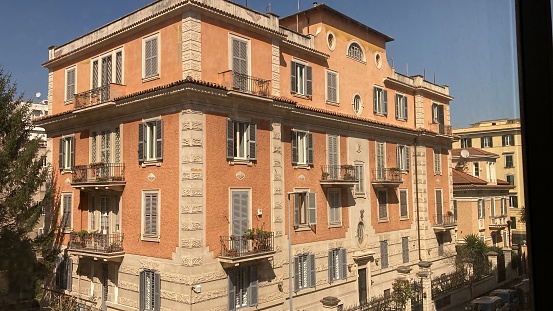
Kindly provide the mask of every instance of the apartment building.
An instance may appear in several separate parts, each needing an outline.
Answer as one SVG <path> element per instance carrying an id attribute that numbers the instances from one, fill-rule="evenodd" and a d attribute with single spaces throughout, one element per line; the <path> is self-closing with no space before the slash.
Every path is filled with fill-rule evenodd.
<path id="1" fill-rule="evenodd" d="M 30 136 L 31 139 L 39 139 L 40 143 L 38 154 L 38 156 L 42 158 L 44 167 L 48 165 L 48 157 L 52 155 L 48 152 L 47 143 L 47 136 L 44 128 L 38 127 L 33 127 Z M 43 117 L 48 115 L 48 104 L 47 100 L 43 100 L 36 103 L 31 103 L 29 107 L 32 120 Z M 50 218 L 47 210 L 44 210 L 39 219 L 31 236 L 33 238 L 46 232 L 49 228 Z M 45 195 L 47 186 L 45 182 L 38 189 L 33 198 L 35 201 L 39 201 L 43 199 Z"/>
<path id="2" fill-rule="evenodd" d="M 59 182 L 61 238 L 65 251 L 58 264 L 56 282 L 50 288 L 76 297 L 83 304 L 111 310 L 251 310 L 320 309 L 323 297 L 336 297 L 341 305 L 351 305 L 389 292 L 400 271 L 415 281 L 420 261 L 439 273 L 452 269 L 448 256 L 454 253 L 456 221 L 443 217 L 453 209 L 451 163 L 452 136 L 449 111 L 449 88 L 426 81 L 422 76 L 407 76 L 396 72 L 387 61 L 386 44 L 394 39 L 356 21 L 322 3 L 281 19 L 273 13 L 261 13 L 230 1 L 163 0 L 152 3 L 65 44 L 49 48 L 49 60 L 42 65 L 49 70 L 49 115 L 37 121 L 50 136 L 56 176 Z"/>
<path id="3" fill-rule="evenodd" d="M 497 119 L 482 121 L 472 124 L 467 128 L 454 129 L 453 133 L 459 136 L 461 139 L 453 143 L 453 148 L 464 148 L 471 147 L 480 148 L 484 150 L 498 155 L 496 171 L 498 177 L 514 186 L 509 193 L 509 217 L 511 221 L 512 240 L 512 244 L 525 244 L 526 238 L 526 228 L 525 223 L 520 221 L 521 213 L 521 209 L 526 206 L 524 199 L 524 185 L 521 130 L 520 119 Z"/>

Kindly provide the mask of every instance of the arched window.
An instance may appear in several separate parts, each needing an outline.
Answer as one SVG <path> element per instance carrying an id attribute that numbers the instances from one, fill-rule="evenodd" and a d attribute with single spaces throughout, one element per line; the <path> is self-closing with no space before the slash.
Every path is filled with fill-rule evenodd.
<path id="1" fill-rule="evenodd" d="M 364 58 L 363 51 L 360 46 L 360 45 L 354 42 L 350 44 L 348 48 L 348 56 L 358 61 L 364 61 Z"/>

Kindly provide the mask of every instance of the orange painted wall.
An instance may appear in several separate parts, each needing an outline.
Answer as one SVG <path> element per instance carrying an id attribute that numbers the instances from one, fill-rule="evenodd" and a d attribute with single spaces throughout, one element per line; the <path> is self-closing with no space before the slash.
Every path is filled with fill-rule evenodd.
<path id="1" fill-rule="evenodd" d="M 449 187 L 449 179 L 447 150 L 441 149 L 441 161 L 442 167 L 441 174 L 434 174 L 434 149 L 428 147 L 426 151 L 427 183 L 428 211 L 429 218 L 433 224 L 436 219 L 436 189 L 442 189 L 442 208 L 443 214 L 450 210 L 450 205 L 452 207 L 449 197 L 450 188 Z"/>

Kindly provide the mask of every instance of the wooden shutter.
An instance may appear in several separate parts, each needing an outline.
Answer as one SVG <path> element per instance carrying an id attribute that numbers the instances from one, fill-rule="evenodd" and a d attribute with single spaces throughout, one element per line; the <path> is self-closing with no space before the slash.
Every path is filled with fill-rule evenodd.
<path id="1" fill-rule="evenodd" d="M 436 213 L 438 220 L 442 223 L 443 210 L 442 203 L 442 192 L 440 189 L 436 189 L 435 191 L 436 197 Z"/>
<path id="2" fill-rule="evenodd" d="M 337 102 L 337 74 L 329 71 L 327 71 L 327 100 L 331 102 Z"/>
<path id="3" fill-rule="evenodd" d="M 227 145 L 226 143 L 227 149 L 227 160 L 231 160 L 234 159 L 234 123 L 231 119 L 227 119 Z"/>
<path id="4" fill-rule="evenodd" d="M 444 124 L 444 106 L 442 105 L 438 105 L 438 123 L 443 124 Z"/>
<path id="5" fill-rule="evenodd" d="M 72 258 L 66 258 L 66 285 L 65 289 L 69 290 L 70 292 L 72 289 L 72 279 L 73 263 Z"/>
<path id="6" fill-rule="evenodd" d="M 69 138 L 70 142 L 69 150 L 70 154 L 70 161 L 69 166 L 72 171 L 75 164 L 75 137 L 73 136 Z"/>
<path id="7" fill-rule="evenodd" d="M 388 266 L 388 245 L 387 241 L 381 241 L 380 243 L 381 261 L 381 268 L 387 268 Z"/>
<path id="8" fill-rule="evenodd" d="M 252 160 L 256 160 L 256 124 L 250 123 L 248 128 L 249 134 L 249 142 L 248 140 L 249 146 L 249 159 Z"/>
<path id="9" fill-rule="evenodd" d="M 145 137 L 146 139 L 145 131 L 146 123 L 143 122 L 138 124 L 138 162 L 142 162 L 146 160 L 145 150 L 146 152 L 146 144 Z"/>
<path id="10" fill-rule="evenodd" d="M 373 111 L 375 114 L 378 113 L 378 102 L 379 98 L 378 93 L 378 89 L 377 87 L 373 87 Z"/>
<path id="11" fill-rule="evenodd" d="M 301 277 L 300 274 L 300 257 L 298 256 L 294 256 L 294 276 L 293 274 L 294 280 L 294 290 L 295 292 L 299 291 L 300 287 L 300 286 L 299 282 Z"/>
<path id="12" fill-rule="evenodd" d="M 108 56 L 102 57 L 102 62 L 101 66 L 102 66 L 101 84 L 102 86 L 106 86 L 110 84 L 111 83 L 112 75 L 112 57 L 113 56 L 109 55 Z"/>
<path id="13" fill-rule="evenodd" d="M 407 191 L 405 190 L 400 190 L 400 216 L 402 217 L 406 217 L 407 215 Z"/>
<path id="14" fill-rule="evenodd" d="M 156 133 L 156 160 L 162 160 L 163 156 L 163 120 L 157 120 L 155 121 Z"/>
<path id="15" fill-rule="evenodd" d="M 301 205 L 300 196 L 302 195 L 298 194 L 294 194 L 294 228 L 298 228 L 299 224 L 299 216 Z M 291 234 L 290 232 L 289 234 Z"/>
<path id="16" fill-rule="evenodd" d="M 291 92 L 293 93 L 297 93 L 297 83 L 296 68 L 297 64 L 295 62 L 291 61 L 290 64 L 291 64 L 290 69 L 291 67 Z"/>
<path id="17" fill-rule="evenodd" d="M 335 280 L 334 279 L 335 273 L 334 275 L 335 269 L 334 254 L 334 250 L 330 250 L 328 253 L 328 277 L 329 283 L 331 283 Z"/>
<path id="18" fill-rule="evenodd" d="M 152 234 L 152 222 L 151 224 L 152 218 L 151 219 L 152 209 L 152 194 L 147 193 L 146 195 L 145 193 L 145 200 L 144 205 L 145 203 L 144 210 L 144 235 L 148 235 Z"/>
<path id="19" fill-rule="evenodd" d="M 338 179 L 339 175 L 339 171 L 338 164 L 339 166 L 338 143 L 338 137 L 334 135 L 328 135 L 327 137 L 328 143 L 327 141 L 328 147 L 328 155 L 327 153 L 329 169 L 330 177 L 332 179 Z"/>
<path id="20" fill-rule="evenodd" d="M 228 274 L 228 311 L 232 311 L 236 310 L 236 293 L 237 275 L 236 270 L 230 270 Z"/>
<path id="21" fill-rule="evenodd" d="M 295 165 L 298 163 L 298 143 L 297 134 L 298 134 L 296 131 L 292 130 L 291 135 L 291 140 L 292 158 L 292 164 Z"/>
<path id="22" fill-rule="evenodd" d="M 399 119 L 400 117 L 400 112 L 399 114 L 401 107 L 401 96 L 398 94 L 396 94 L 395 99 L 395 115 L 396 119 Z"/>
<path id="23" fill-rule="evenodd" d="M 382 113 L 386 115 L 387 115 L 388 111 L 387 106 L 387 90 L 383 89 L 382 89 Z"/>
<path id="24" fill-rule="evenodd" d="M 379 219 L 387 219 L 387 195 L 386 191 L 378 191 L 378 200 L 379 212 L 379 216 L 378 214 Z"/>
<path id="25" fill-rule="evenodd" d="M 305 66 L 306 70 L 306 95 L 308 96 L 312 96 L 312 67 L 310 66 Z"/>
<path id="26" fill-rule="evenodd" d="M 403 108 L 402 106 L 403 112 L 403 117 L 406 121 L 408 118 L 408 101 L 406 96 L 403 96 L 402 98 Z"/>
<path id="27" fill-rule="evenodd" d="M 258 281 L 257 270 L 257 266 L 253 265 L 250 268 L 249 273 L 250 281 L 248 289 L 249 305 L 250 306 L 256 306 L 258 303 Z"/>
<path id="28" fill-rule="evenodd" d="M 316 224 L 316 193 L 314 192 L 310 192 L 308 193 L 307 194 L 307 223 L 310 225 Z"/>
<path id="29" fill-rule="evenodd" d="M 402 251 L 403 263 L 408 263 L 409 261 L 409 248 L 408 237 L 402 237 Z"/>
<path id="30" fill-rule="evenodd" d="M 150 222 L 151 228 L 151 232 L 154 236 L 158 234 L 157 228 L 158 218 L 158 211 L 159 205 L 158 207 L 159 201 L 158 194 L 157 193 L 153 194 L 152 193 L 151 208 L 151 214 L 150 218 L 151 218 Z"/>
<path id="31" fill-rule="evenodd" d="M 146 284 L 146 271 L 144 270 L 139 273 L 139 310 L 141 311 L 145 310 L 146 306 L 145 304 L 146 292 L 147 289 L 145 288 Z"/>
<path id="32" fill-rule="evenodd" d="M 402 159 L 401 154 L 402 150 L 401 149 L 401 145 L 397 145 L 396 148 L 396 158 L 397 166 L 398 168 L 402 168 L 401 157 Z"/>
<path id="33" fill-rule="evenodd" d="M 315 258 L 314 254 L 310 254 L 307 256 L 308 262 L 309 272 L 308 279 L 309 281 L 308 286 L 312 288 L 316 286 L 316 273 Z"/>
<path id="34" fill-rule="evenodd" d="M 309 165 L 313 165 L 314 163 L 314 148 L 313 135 L 312 133 L 308 133 L 306 134 L 307 144 L 307 164 Z"/>
<path id="35" fill-rule="evenodd" d="M 153 292 L 154 306 L 153 310 L 156 311 L 160 311 L 160 289 L 161 291 L 160 282 L 160 273 L 156 271 L 155 273 L 154 271 L 154 285 Z"/>
<path id="36" fill-rule="evenodd" d="M 150 39 L 145 42 L 145 78 L 152 76 L 158 75 L 158 48 L 157 37 L 155 37 Z"/>
<path id="37" fill-rule="evenodd" d="M 347 256 L 346 249 L 344 248 L 340 248 L 339 251 L 340 260 L 339 258 L 340 266 L 340 277 L 341 279 L 345 279 L 347 275 Z"/>
<path id="38" fill-rule="evenodd" d="M 66 100 L 68 101 L 73 99 L 74 97 L 75 92 L 76 88 L 75 83 L 76 78 L 75 75 L 75 67 L 71 69 L 67 70 L 66 83 Z"/>
<path id="39" fill-rule="evenodd" d="M 242 236 L 244 232 L 248 229 L 249 224 L 248 209 L 249 199 L 249 195 L 248 191 L 232 191 L 232 234 L 236 236 Z"/>
<path id="40" fill-rule="evenodd" d="M 409 146 L 405 146 L 406 160 L 406 165 L 405 169 L 408 170 L 410 170 L 410 148 Z"/>
<path id="41" fill-rule="evenodd" d="M 238 74 L 248 75 L 247 42 L 232 37 L 232 69 L 234 73 L 240 73 Z"/>
<path id="42" fill-rule="evenodd" d="M 65 140 L 64 138 L 60 138 L 59 141 L 59 161 L 58 163 L 60 171 L 63 171 L 65 167 L 64 162 L 64 153 L 65 149 L 64 148 Z"/>

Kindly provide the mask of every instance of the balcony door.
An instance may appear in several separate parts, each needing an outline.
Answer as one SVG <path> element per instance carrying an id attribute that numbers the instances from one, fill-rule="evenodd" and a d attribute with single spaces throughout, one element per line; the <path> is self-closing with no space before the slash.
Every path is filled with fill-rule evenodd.
<path id="1" fill-rule="evenodd" d="M 436 212 L 437 224 L 443 224 L 443 212 L 442 195 L 442 191 L 441 189 L 437 189 L 435 190 L 436 208 Z"/>
<path id="2" fill-rule="evenodd" d="M 377 180 L 384 180 L 386 176 L 385 167 L 386 169 L 385 156 L 385 144 L 381 142 L 377 142 L 376 145 L 376 176 Z"/>
<path id="3" fill-rule="evenodd" d="M 339 165 L 338 141 L 338 136 L 332 135 L 328 135 L 328 152 L 327 156 L 328 160 L 328 171 L 330 175 L 329 178 L 334 180 L 339 178 L 339 173 L 340 173 L 338 165 Z"/>
<path id="4" fill-rule="evenodd" d="M 110 92 L 109 85 L 112 83 L 122 84 L 123 72 L 123 63 L 122 50 L 116 50 L 103 55 L 92 61 L 92 96 L 96 96 L 99 102 L 104 102 L 108 100 Z M 115 59 L 115 66 L 113 66 L 113 59 Z"/>
<path id="5" fill-rule="evenodd" d="M 101 234 L 111 234 L 120 232 L 120 219 L 119 206 L 120 196 L 116 195 L 92 195 L 90 200 L 89 211 L 89 231 L 96 231 Z"/>
<path id="6" fill-rule="evenodd" d="M 244 252 L 248 250 L 248 242 L 242 239 L 241 238 L 249 227 L 249 190 L 231 190 L 231 214 L 232 212 L 231 234 L 235 238 L 231 240 L 232 248 L 237 250 L 240 252 Z"/>
<path id="7" fill-rule="evenodd" d="M 231 38 L 232 60 L 233 87 L 245 92 L 249 91 L 248 74 L 249 65 L 248 62 L 248 41 L 240 38 L 234 37 Z"/>

